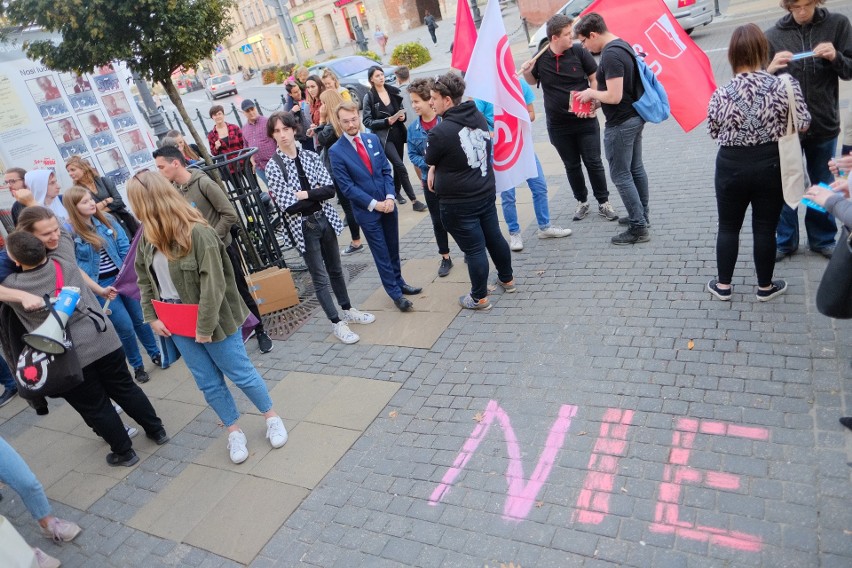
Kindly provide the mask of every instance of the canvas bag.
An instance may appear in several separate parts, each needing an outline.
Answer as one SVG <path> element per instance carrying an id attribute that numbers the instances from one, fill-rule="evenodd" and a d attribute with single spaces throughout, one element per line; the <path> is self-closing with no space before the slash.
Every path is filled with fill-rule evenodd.
<path id="1" fill-rule="evenodd" d="M 784 74 L 778 78 L 785 84 L 789 106 L 786 135 L 779 138 L 778 143 L 784 202 L 792 209 L 796 209 L 804 195 L 805 187 L 805 178 L 801 145 L 795 117 L 796 111 L 796 105 L 794 92 L 790 75 Z"/>
<path id="2" fill-rule="evenodd" d="M 38 564 L 33 550 L 20 535 L 14 527 L 4 516 L 0 515 L 0 566 L 7 568 L 38 568 Z"/>

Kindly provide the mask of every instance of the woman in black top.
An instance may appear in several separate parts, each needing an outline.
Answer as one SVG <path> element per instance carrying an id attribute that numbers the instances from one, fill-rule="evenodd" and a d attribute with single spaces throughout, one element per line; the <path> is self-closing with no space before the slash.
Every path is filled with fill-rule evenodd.
<path id="1" fill-rule="evenodd" d="M 394 174 L 394 186 L 398 202 L 402 204 L 406 203 L 405 197 L 399 193 L 401 187 L 411 200 L 415 211 L 426 211 L 426 205 L 417 200 L 402 158 L 404 146 L 407 138 L 407 130 L 405 124 L 406 117 L 403 109 L 402 96 L 399 89 L 393 86 L 385 85 L 385 77 L 381 67 L 373 66 L 368 69 L 368 80 L 373 88 L 364 96 L 362 111 L 362 121 L 365 127 L 378 136 L 382 143 L 388 159 L 392 166 Z"/>

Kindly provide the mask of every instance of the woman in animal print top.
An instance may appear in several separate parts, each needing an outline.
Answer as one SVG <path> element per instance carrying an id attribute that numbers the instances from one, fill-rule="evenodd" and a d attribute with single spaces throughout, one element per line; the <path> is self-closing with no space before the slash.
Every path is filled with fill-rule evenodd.
<path id="1" fill-rule="evenodd" d="M 716 161 L 715 186 L 719 223 L 716 251 L 718 276 L 707 284 L 707 290 L 721 300 L 730 300 L 732 295 L 731 282 L 738 254 L 739 238 L 747 207 L 751 204 L 754 247 L 754 260 L 758 284 L 757 299 L 765 302 L 784 292 L 788 284 L 783 280 L 773 280 L 775 260 L 775 233 L 783 202 L 778 139 L 786 134 L 788 113 L 794 111 L 794 121 L 800 130 L 806 130 L 810 123 L 810 117 L 798 82 L 790 76 L 795 99 L 795 109 L 790 109 L 785 81 L 763 70 L 768 62 L 769 44 L 763 32 L 754 23 L 735 28 L 729 45 L 728 58 L 735 76 L 728 84 L 717 89 L 711 97 L 708 110 L 708 132 L 720 146 Z"/>

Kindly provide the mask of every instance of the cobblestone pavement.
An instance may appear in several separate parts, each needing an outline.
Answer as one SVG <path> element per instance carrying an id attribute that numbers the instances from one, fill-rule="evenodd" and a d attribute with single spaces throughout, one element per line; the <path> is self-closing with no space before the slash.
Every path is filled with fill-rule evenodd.
<path id="1" fill-rule="evenodd" d="M 492 312 L 459 314 L 430 350 L 359 344 L 348 346 L 327 342 L 328 325 L 319 315 L 269 355 L 251 355 L 271 387 L 293 371 L 393 381 L 401 386 L 385 409 L 251 562 L 252 567 L 290 566 L 547 567 L 849 566 L 852 562 L 852 492 L 849 485 L 852 435 L 836 422 L 839 416 L 852 413 L 850 325 L 818 315 L 813 300 L 826 260 L 804 251 L 777 265 L 776 275 L 790 282 L 789 293 L 763 305 L 755 299 L 750 228 L 743 229 L 733 302 L 715 302 L 703 288 L 715 272 L 714 244 L 716 216 L 712 184 L 715 147 L 701 126 L 689 134 L 672 122 L 645 128 L 644 154 L 651 183 L 652 241 L 629 248 L 608 244 L 617 227 L 596 216 L 572 223 L 573 201 L 556 164 L 544 164 L 554 194 L 550 206 L 554 224 L 574 228 L 573 237 L 538 241 L 531 225 L 524 232 L 526 248 L 513 256 L 519 292 L 494 296 Z M 129 528 L 125 523 L 221 434 L 214 415 L 208 408 L 86 511 L 57 504 L 57 514 L 78 520 L 86 531 L 72 544 L 57 547 L 40 539 L 22 505 L 6 490 L 0 508 L 29 539 L 62 559 L 65 566 L 239 566 L 225 557 Z M 772 14 L 731 19 L 695 33 L 696 42 L 708 52 L 720 83 L 729 77 L 724 51 L 732 26 L 751 18 L 764 28 L 776 17 Z M 402 247 L 406 259 L 436 258 L 431 229 L 425 220 L 406 235 Z M 21 412 L 0 424 L 0 435 L 15 437 L 39 420 L 32 412 Z M 372 268 L 351 282 L 356 306 L 380 286 Z M 535 131 L 537 145 L 547 143 L 542 123 Z M 830 8 L 850 15 L 852 8 L 831 1 Z M 844 84 L 843 105 L 848 104 L 852 90 Z M 234 526 L 233 531 L 251 532 L 252 526 Z M 617 210 L 623 208 L 610 184 Z"/>

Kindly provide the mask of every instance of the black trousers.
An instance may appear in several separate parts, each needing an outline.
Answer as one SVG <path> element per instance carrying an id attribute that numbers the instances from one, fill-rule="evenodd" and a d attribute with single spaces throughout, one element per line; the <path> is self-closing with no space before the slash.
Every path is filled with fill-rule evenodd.
<path id="1" fill-rule="evenodd" d="M 132 448 L 132 442 L 128 436 L 121 419 L 112 407 L 111 399 L 121 406 L 127 414 L 141 426 L 149 437 L 156 437 L 164 431 L 163 424 L 143 390 L 134 382 L 127 365 L 123 349 L 119 348 L 82 368 L 84 380 L 82 384 L 61 395 L 83 418 L 87 425 L 93 428 L 110 446 L 111 452 L 124 454 Z"/>
<path id="2" fill-rule="evenodd" d="M 428 190 L 426 181 L 422 181 L 422 188 L 432 223 L 434 236 L 435 236 L 439 254 L 449 254 L 449 238 L 448 233 L 443 224 L 440 217 L 439 197 L 433 192 Z"/>
<path id="3" fill-rule="evenodd" d="M 359 241 L 361 238 L 360 226 L 355 219 L 352 209 L 351 201 L 349 199 L 340 189 L 335 181 L 334 187 L 342 209 L 344 211 L 346 222 L 350 232 L 352 241 Z"/>
<path id="4" fill-rule="evenodd" d="M 588 198 L 588 192 L 581 166 L 581 161 L 586 167 L 593 194 L 600 205 L 607 202 L 609 198 L 604 168 L 601 157 L 601 143 L 600 128 L 597 119 L 582 119 L 571 125 L 548 125 L 548 132 L 550 140 L 562 160 L 570 186 L 576 201 L 586 202 Z"/>
<path id="5" fill-rule="evenodd" d="M 403 131 L 398 130 L 396 124 L 402 124 L 397 122 L 389 131 L 388 138 L 384 148 L 387 157 L 392 167 L 394 176 L 394 186 L 397 199 L 400 195 L 400 189 L 404 190 L 405 194 L 413 201 L 417 199 L 410 181 L 409 174 L 402 157 L 404 152 L 404 126 L 399 126 Z"/>
<path id="6" fill-rule="evenodd" d="M 226 249 L 227 253 L 231 261 L 233 268 L 237 287 L 242 299 L 252 314 L 257 318 L 260 323 L 254 328 L 257 334 L 264 331 L 261 315 L 256 303 L 249 290 L 241 264 L 236 242 L 233 239 Z"/>
<path id="7" fill-rule="evenodd" d="M 716 249 L 718 270 L 718 282 L 730 285 L 738 255 L 739 236 L 748 206 L 752 207 L 753 252 L 758 285 L 764 287 L 771 285 L 775 262 L 776 239 L 775 234 L 784 201 L 780 170 L 780 163 L 777 142 L 753 147 L 720 147 L 716 161 L 715 184 L 719 224 Z"/>

